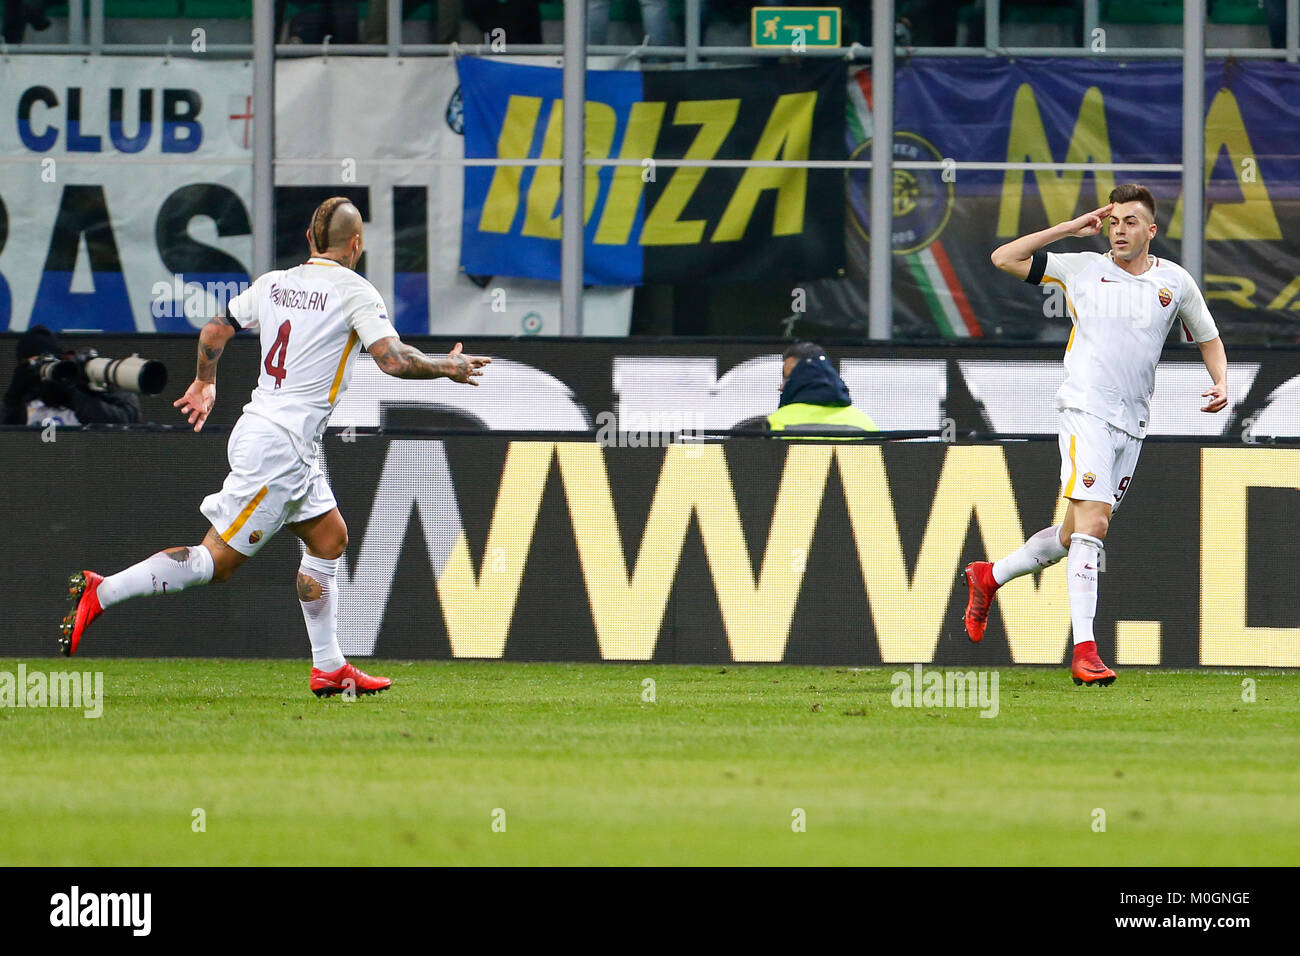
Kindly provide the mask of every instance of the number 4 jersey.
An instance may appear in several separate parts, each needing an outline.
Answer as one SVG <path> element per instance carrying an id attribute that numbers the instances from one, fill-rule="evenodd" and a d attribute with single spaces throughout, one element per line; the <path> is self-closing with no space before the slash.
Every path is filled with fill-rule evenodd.
<path id="1" fill-rule="evenodd" d="M 311 457 L 314 443 L 324 431 L 330 415 L 346 389 L 361 345 L 368 347 L 382 338 L 397 335 L 379 293 L 363 276 L 332 260 L 314 257 L 303 265 L 262 275 L 227 306 L 231 324 L 240 329 L 259 331 L 262 359 L 258 383 L 243 411 L 270 421 L 287 431 L 302 458 Z"/>

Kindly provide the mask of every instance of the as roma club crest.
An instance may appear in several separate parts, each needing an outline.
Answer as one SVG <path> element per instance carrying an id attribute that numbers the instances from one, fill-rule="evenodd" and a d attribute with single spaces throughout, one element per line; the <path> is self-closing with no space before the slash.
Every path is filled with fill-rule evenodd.
<path id="1" fill-rule="evenodd" d="M 1089 472 L 1082 475 L 1082 482 L 1086 488 L 1091 488 L 1095 482 L 1096 478 L 1094 473 Z"/>
<path id="2" fill-rule="evenodd" d="M 249 536 L 248 540 L 249 544 L 255 544 L 262 539 L 263 533 L 261 530 L 254 530 Z"/>
<path id="3" fill-rule="evenodd" d="M 1158 294 L 1160 303 L 1162 307 L 1167 307 L 1172 300 L 1172 295 L 1169 289 L 1165 288 L 1161 288 Z"/>

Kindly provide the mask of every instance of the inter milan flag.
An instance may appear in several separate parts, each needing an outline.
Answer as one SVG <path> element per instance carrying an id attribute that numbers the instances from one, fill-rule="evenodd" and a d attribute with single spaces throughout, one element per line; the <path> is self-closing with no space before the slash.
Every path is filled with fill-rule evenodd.
<path id="1" fill-rule="evenodd" d="M 627 166 L 587 166 L 585 182 L 585 284 L 617 285 L 816 277 L 836 274 L 844 265 L 844 172 L 784 166 L 693 168 L 660 165 L 664 159 L 829 160 L 845 158 L 845 89 L 843 64 L 824 61 L 750 68 L 642 72 L 593 70 L 587 72 L 586 157 L 631 160 Z M 466 167 L 461 264 L 468 273 L 560 279 L 561 173 L 559 166 Z M 465 119 L 466 158 L 561 158 L 563 124 L 562 71 L 556 68 L 516 65 L 469 57 L 459 60 Z"/>

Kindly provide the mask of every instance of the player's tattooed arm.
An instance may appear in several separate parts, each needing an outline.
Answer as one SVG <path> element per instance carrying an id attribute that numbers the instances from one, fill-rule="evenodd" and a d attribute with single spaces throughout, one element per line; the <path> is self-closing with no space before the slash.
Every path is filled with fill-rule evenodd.
<path id="1" fill-rule="evenodd" d="M 217 365 L 226 344 L 234 335 L 236 330 L 222 317 L 215 317 L 207 322 L 201 331 L 199 340 L 196 379 L 205 382 L 215 382 Z"/>
<path id="2" fill-rule="evenodd" d="M 197 433 L 201 430 L 215 404 L 216 390 L 216 372 L 217 364 L 226 344 L 236 331 L 222 316 L 209 320 L 200 332 L 196 377 L 187 389 L 184 395 L 173 403 L 187 419 Z"/>
<path id="3" fill-rule="evenodd" d="M 491 358 L 464 354 L 460 342 L 445 356 L 430 356 L 392 335 L 376 341 L 368 348 L 368 352 L 382 371 L 392 376 L 405 379 L 428 379 L 446 377 L 460 383 L 479 385 L 476 379 L 482 375 L 482 368 L 491 362 Z"/>
<path id="4" fill-rule="evenodd" d="M 1024 279 L 1029 276 L 1034 254 L 1049 244 L 1065 237 L 1086 237 L 1098 235 L 1106 226 L 1106 220 L 1114 204 L 1108 204 L 1074 219 L 1016 239 L 995 249 L 991 255 L 991 261 L 998 269 Z"/>

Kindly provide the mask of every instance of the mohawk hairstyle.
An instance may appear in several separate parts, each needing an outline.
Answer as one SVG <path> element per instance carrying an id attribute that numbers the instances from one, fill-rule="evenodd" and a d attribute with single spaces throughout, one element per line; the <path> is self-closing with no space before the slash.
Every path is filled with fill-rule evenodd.
<path id="1" fill-rule="evenodd" d="M 335 196 L 325 200 L 317 207 L 312 216 L 310 228 L 312 243 L 316 252 L 323 252 L 330 247 L 330 225 L 334 214 L 341 205 L 350 204 L 351 200 L 347 197 L 341 196 Z"/>

